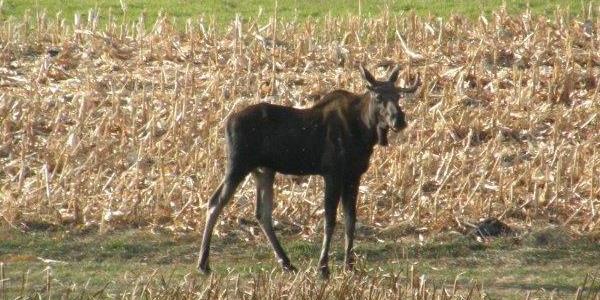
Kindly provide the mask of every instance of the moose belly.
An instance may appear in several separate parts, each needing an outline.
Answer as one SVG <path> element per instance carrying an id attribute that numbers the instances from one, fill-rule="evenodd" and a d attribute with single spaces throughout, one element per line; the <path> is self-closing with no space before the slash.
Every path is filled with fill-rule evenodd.
<path id="1" fill-rule="evenodd" d="M 318 174 L 322 173 L 321 162 L 321 156 L 316 153 L 315 149 L 310 149 L 306 147 L 277 147 L 277 151 L 269 151 L 266 153 L 262 153 L 259 163 L 260 167 L 266 167 L 274 170 L 280 173 L 292 175 L 305 175 Z"/>

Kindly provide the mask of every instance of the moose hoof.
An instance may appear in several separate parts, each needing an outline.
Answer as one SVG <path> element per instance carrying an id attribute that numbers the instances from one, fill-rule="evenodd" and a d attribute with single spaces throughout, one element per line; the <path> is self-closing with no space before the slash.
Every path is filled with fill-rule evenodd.
<path id="1" fill-rule="evenodd" d="M 283 270 L 286 272 L 292 273 L 296 273 L 298 271 L 296 267 L 290 264 L 284 264 L 286 265 L 282 265 Z"/>
<path id="2" fill-rule="evenodd" d="M 354 264 L 345 264 L 345 267 L 344 268 L 346 272 L 353 272 L 355 271 Z"/>
<path id="3" fill-rule="evenodd" d="M 199 272 L 205 275 L 207 275 L 211 273 L 211 270 L 209 266 L 207 265 L 200 265 L 198 268 Z"/>
<path id="4" fill-rule="evenodd" d="M 320 274 L 322 279 L 324 280 L 328 280 L 330 277 L 330 272 L 328 267 L 321 267 L 320 270 Z"/>

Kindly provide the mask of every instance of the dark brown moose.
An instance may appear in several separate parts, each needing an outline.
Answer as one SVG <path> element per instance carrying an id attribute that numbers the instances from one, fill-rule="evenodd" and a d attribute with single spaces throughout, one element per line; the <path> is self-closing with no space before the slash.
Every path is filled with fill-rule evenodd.
<path id="1" fill-rule="evenodd" d="M 226 123 L 226 135 L 228 159 L 225 177 L 209 201 L 198 265 L 199 270 L 204 273 L 210 272 L 208 260 L 211 236 L 218 217 L 223 208 L 232 197 L 238 185 L 250 172 L 254 176 L 257 187 L 257 194 L 255 215 L 277 258 L 284 270 L 292 271 L 296 270 L 277 239 L 272 222 L 274 176 L 276 172 L 297 175 L 322 175 L 325 183 L 324 212 L 325 216 L 323 244 L 319 262 L 320 273 L 325 278 L 329 277 L 328 256 L 332 234 L 334 230 L 337 208 L 341 198 L 345 219 L 345 266 L 349 271 L 354 267 L 352 250 L 355 230 L 357 194 L 361 176 L 368 168 L 375 143 L 386 147 L 388 130 L 398 131 L 407 127 L 405 116 L 398 103 L 401 93 L 414 93 L 420 84 L 418 76 L 413 85 L 407 88 L 395 87 L 400 67 L 395 67 L 387 81 L 379 81 L 360 65 L 360 71 L 367 84 L 368 92 L 359 95 L 343 90 L 336 90 L 326 95 L 311 108 L 299 109 L 264 103 L 250 106 L 232 115 Z"/>

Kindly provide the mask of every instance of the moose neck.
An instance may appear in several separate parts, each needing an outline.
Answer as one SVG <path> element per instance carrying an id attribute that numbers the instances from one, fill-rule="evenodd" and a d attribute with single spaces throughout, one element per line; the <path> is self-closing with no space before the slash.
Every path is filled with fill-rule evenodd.
<path id="1" fill-rule="evenodd" d="M 363 134 L 365 142 L 372 148 L 375 144 L 387 145 L 387 136 L 383 137 L 386 140 L 381 140 L 380 132 L 377 130 L 383 130 L 378 128 L 378 117 L 374 105 L 372 98 L 371 92 L 366 92 L 360 97 L 361 99 L 360 103 L 361 105 L 360 109 L 361 119 L 364 126 L 364 130 Z M 385 134 L 387 135 L 387 131 Z"/>

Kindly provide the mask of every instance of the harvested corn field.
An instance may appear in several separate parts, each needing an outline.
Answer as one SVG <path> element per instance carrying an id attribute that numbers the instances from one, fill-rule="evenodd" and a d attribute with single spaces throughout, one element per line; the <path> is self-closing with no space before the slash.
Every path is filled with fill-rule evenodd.
<path id="1" fill-rule="evenodd" d="M 267 23 L 238 18 L 224 29 L 199 20 L 189 20 L 183 28 L 176 28 L 166 15 L 149 24 L 141 17 L 132 22 L 99 22 L 100 11 L 76 16 L 72 24 L 41 14 L 3 20 L 0 30 L 0 212 L 3 226 L 26 232 L 40 228 L 71 228 L 104 233 L 132 228 L 166 231 L 178 236 L 203 229 L 206 201 L 222 179 L 225 160 L 223 122 L 231 113 L 247 105 L 264 101 L 298 107 L 309 107 L 329 91 L 340 88 L 359 93 L 366 90 L 357 68 L 361 62 L 381 78 L 397 64 L 402 66 L 400 81 L 408 85 L 418 74 L 423 83 L 415 96 L 400 100 L 410 125 L 404 132 L 390 136 L 390 146 L 376 149 L 360 187 L 358 207 L 359 237 L 369 241 L 393 241 L 416 234 L 422 242 L 430 236 L 453 232 L 470 233 L 481 218 L 496 217 L 519 233 L 551 225 L 563 228 L 568 238 L 584 236 L 597 242 L 600 237 L 600 115 L 600 7 L 591 4 L 585 15 L 573 17 L 557 9 L 553 15 L 509 14 L 502 10 L 472 20 L 457 15 L 444 20 L 410 14 L 385 14 L 377 18 L 327 17 L 316 22 L 284 21 L 273 18 Z M 274 217 L 278 233 L 295 239 L 316 241 L 322 230 L 322 181 L 319 177 L 276 177 Z M 231 238 L 243 242 L 267 243 L 253 219 L 255 188 L 249 177 L 219 220 L 215 239 Z M 432 295 L 417 284 L 409 294 Z"/>
<path id="2" fill-rule="evenodd" d="M 415 97 L 401 100 L 411 128 L 393 137 L 388 148 L 377 148 L 360 190 L 359 215 L 362 223 L 380 232 L 407 225 L 429 233 L 450 230 L 464 231 L 481 217 L 494 216 L 524 228 L 538 222 L 563 224 L 577 234 L 598 231 L 600 182 L 598 83 L 600 63 L 597 19 L 572 19 L 558 11 L 554 17 L 523 15 L 509 16 L 500 11 L 489 17 L 472 21 L 456 16 L 446 21 L 408 15 L 369 20 L 354 18 L 324 19 L 323 23 L 256 23 L 237 20 L 222 34 L 200 22 L 189 22 L 183 31 L 177 31 L 164 16 L 147 31 L 143 19 L 131 24 L 110 24 L 99 28 L 95 13 L 78 18 L 72 27 L 42 15 L 2 23 L 1 115 L 2 217 L 16 227 L 32 222 L 97 226 L 102 230 L 123 226 L 165 227 L 175 232 L 202 228 L 205 202 L 222 177 L 225 162 L 223 121 L 238 108 L 263 101 L 294 106 L 309 106 L 329 90 L 340 88 L 358 92 L 365 90 L 356 67 L 360 62 L 378 71 L 380 76 L 396 63 L 402 64 L 404 82 L 420 73 L 424 85 Z M 282 228 L 310 236 L 321 227 L 321 179 L 279 177 L 276 184 L 276 219 Z M 226 211 L 223 233 L 238 229 L 237 219 L 253 217 L 253 184 L 245 184 Z"/>

